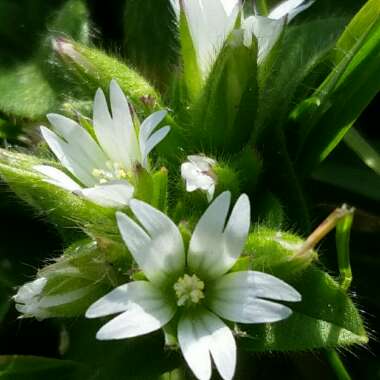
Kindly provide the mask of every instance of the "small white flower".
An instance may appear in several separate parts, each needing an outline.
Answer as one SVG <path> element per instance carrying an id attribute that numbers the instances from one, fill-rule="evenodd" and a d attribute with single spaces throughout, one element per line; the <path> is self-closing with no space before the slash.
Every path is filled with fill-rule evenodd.
<path id="1" fill-rule="evenodd" d="M 187 156 L 188 162 L 184 162 L 181 166 L 181 175 L 186 183 L 186 189 L 189 193 L 199 189 L 207 193 L 207 198 L 209 202 L 212 200 L 214 194 L 216 182 L 215 178 L 212 171 L 212 167 L 217 163 L 214 160 L 205 156 L 197 155 L 191 155 Z"/>
<path id="2" fill-rule="evenodd" d="M 73 175 L 75 181 L 62 171 L 50 166 L 38 165 L 33 167 L 46 177 L 46 181 L 67 190 L 72 191 L 98 204 L 108 207 L 123 207 L 127 205 L 133 194 L 134 188 L 127 180 L 128 174 L 135 164 L 139 162 L 143 167 L 148 168 L 148 153 L 169 133 L 170 127 L 166 126 L 153 133 L 154 130 L 166 115 L 166 111 L 159 111 L 150 115 L 141 125 L 138 134 L 135 128 L 127 99 L 114 79 L 110 84 L 110 93 L 111 115 L 103 91 L 99 88 L 94 98 L 93 124 L 96 140 L 80 125 L 76 122 L 59 114 L 47 114 L 48 119 L 52 125 L 53 130 L 41 126 L 41 134 L 62 165 Z"/>
<path id="3" fill-rule="evenodd" d="M 116 213 L 119 228 L 124 241 L 137 263 L 145 274 L 147 281 L 134 281 L 120 286 L 109 293 L 90 306 L 86 313 L 86 318 L 96 318 L 119 313 L 97 332 L 97 338 L 101 340 L 122 339 L 146 334 L 163 327 L 178 315 L 177 334 L 180 348 L 186 361 L 198 379 L 207 380 L 211 378 L 211 357 L 222 378 L 228 380 L 233 378 L 236 362 L 236 344 L 232 333 L 222 319 L 240 323 L 271 323 L 287 318 L 292 312 L 287 306 L 269 300 L 294 302 L 302 300 L 300 294 L 293 288 L 281 280 L 262 272 L 246 271 L 228 273 L 242 252 L 248 235 L 250 224 L 250 204 L 247 196 L 243 195 L 238 199 L 228 219 L 231 194 L 225 191 L 213 201 L 200 219 L 193 232 L 186 255 L 181 234 L 178 228 L 166 215 L 143 202 L 135 199 L 130 201 L 130 207 L 138 222 L 120 212 Z"/>

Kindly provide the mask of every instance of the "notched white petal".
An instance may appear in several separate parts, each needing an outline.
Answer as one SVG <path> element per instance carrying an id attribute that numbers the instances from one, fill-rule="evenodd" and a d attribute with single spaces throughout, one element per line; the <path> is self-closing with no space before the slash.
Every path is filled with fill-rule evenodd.
<path id="1" fill-rule="evenodd" d="M 178 339 L 181 351 L 187 363 L 197 378 L 201 380 L 209 380 L 211 376 L 211 361 L 208 343 L 208 337 L 203 335 L 198 326 L 197 322 L 192 318 L 185 315 L 180 320 L 178 324 Z"/>
<path id="2" fill-rule="evenodd" d="M 230 217 L 225 228 L 225 224 L 230 204 L 230 192 L 225 192 L 220 195 L 209 207 L 202 216 L 194 230 L 189 247 L 188 263 L 191 270 L 200 275 L 201 279 L 214 279 L 227 272 L 233 265 L 242 252 L 248 233 L 250 224 L 250 206 L 248 197 L 244 194 L 240 196 L 233 209 Z"/>
<path id="3" fill-rule="evenodd" d="M 209 379 L 211 376 L 211 366 L 210 353 L 219 373 L 224 380 L 232 380 L 235 371 L 236 361 L 236 343 L 231 331 L 218 317 L 204 308 L 200 308 L 196 312 L 183 315 L 179 322 L 178 329 L 178 338 L 181 350 L 187 362 L 194 373 L 200 379 Z"/>
<path id="4" fill-rule="evenodd" d="M 125 311 L 133 304 L 137 303 L 142 307 L 147 307 L 155 303 L 162 303 L 163 294 L 162 293 L 146 281 L 136 281 L 134 282 L 126 283 L 114 289 L 98 300 L 89 307 L 85 313 L 86 318 L 96 318 L 114 314 Z"/>
<path id="5" fill-rule="evenodd" d="M 124 309 L 124 312 L 107 323 L 97 332 L 97 339 L 102 340 L 124 339 L 146 334 L 159 329 L 170 321 L 176 310 L 175 305 L 168 302 L 163 294 L 152 285 L 147 282 L 142 281 L 133 283 L 128 286 L 119 287 L 98 301 L 87 311 L 86 315 L 92 317 L 117 312 Z"/>
<path id="6" fill-rule="evenodd" d="M 164 214 L 143 202 L 131 199 L 130 206 L 143 228 L 123 213 L 116 213 L 119 229 L 124 241 L 139 266 L 150 280 L 157 283 L 164 283 L 180 276 L 183 272 L 185 264 L 185 256 L 182 238 L 176 225 Z"/>

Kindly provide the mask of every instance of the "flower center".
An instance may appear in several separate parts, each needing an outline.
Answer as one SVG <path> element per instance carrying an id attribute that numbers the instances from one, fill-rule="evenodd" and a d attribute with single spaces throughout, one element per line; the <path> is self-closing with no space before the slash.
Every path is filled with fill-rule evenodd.
<path id="1" fill-rule="evenodd" d="M 199 303 L 204 297 L 203 291 L 205 286 L 203 281 L 202 281 L 194 274 L 190 276 L 186 274 L 182 277 L 180 277 L 174 285 L 174 289 L 176 293 L 177 299 L 177 306 L 183 306 L 185 305 L 190 306 Z"/>
<path id="2" fill-rule="evenodd" d="M 126 171 L 120 163 L 116 162 L 107 161 L 106 164 L 108 170 L 98 169 L 97 168 L 93 169 L 92 173 L 94 177 L 98 178 L 100 184 L 103 184 L 108 182 L 112 180 L 115 180 L 126 179 L 128 176 Z"/>

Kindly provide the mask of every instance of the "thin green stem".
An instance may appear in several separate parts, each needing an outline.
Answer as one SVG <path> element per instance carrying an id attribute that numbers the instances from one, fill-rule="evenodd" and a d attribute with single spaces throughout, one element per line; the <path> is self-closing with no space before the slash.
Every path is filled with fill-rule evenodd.
<path id="1" fill-rule="evenodd" d="M 351 380 L 351 378 L 342 361 L 339 355 L 336 351 L 337 350 L 326 350 L 325 353 L 326 357 L 338 380 Z"/>
<path id="2" fill-rule="evenodd" d="M 341 287 L 345 290 L 347 290 L 351 284 L 352 278 L 352 274 L 350 262 L 350 253 L 349 248 L 350 236 L 351 228 L 353 220 L 354 209 L 348 209 L 346 205 L 343 205 L 341 209 L 346 211 L 342 218 L 337 222 L 336 231 L 336 243 L 338 260 L 338 264 L 340 275 L 340 281 Z"/>
<path id="3" fill-rule="evenodd" d="M 255 3 L 255 7 L 258 14 L 258 15 L 263 16 L 267 16 L 269 12 L 268 7 L 266 1 L 267 0 L 256 0 Z"/>

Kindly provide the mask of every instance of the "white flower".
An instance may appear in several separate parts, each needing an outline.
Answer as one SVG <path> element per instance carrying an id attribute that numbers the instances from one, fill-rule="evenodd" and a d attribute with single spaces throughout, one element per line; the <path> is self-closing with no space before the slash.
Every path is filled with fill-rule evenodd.
<path id="1" fill-rule="evenodd" d="M 178 17 L 181 4 L 188 23 L 191 36 L 196 53 L 199 67 L 204 78 L 206 78 L 227 37 L 234 27 L 241 8 L 241 1 L 237 0 L 170 0 Z M 245 40 L 245 45 L 250 47 L 253 34 L 258 41 L 258 63 L 260 64 L 269 52 L 279 38 L 286 23 L 291 21 L 297 14 L 311 6 L 315 0 L 288 0 L 281 3 L 269 12 L 267 17 L 259 16 L 250 16 L 241 20 L 242 29 L 244 30 Z"/>
<path id="2" fill-rule="evenodd" d="M 166 111 L 158 111 L 149 116 L 141 125 L 138 134 L 135 128 L 127 99 L 114 79 L 110 84 L 110 93 L 111 115 L 103 91 L 99 88 L 94 98 L 93 124 L 96 140 L 80 125 L 76 122 L 59 114 L 47 114 L 48 119 L 52 125 L 53 130 L 41 126 L 41 134 L 62 165 L 74 176 L 74 180 L 62 171 L 50 166 L 38 165 L 33 167 L 45 176 L 46 181 L 67 190 L 72 191 L 98 204 L 108 207 L 123 207 L 127 205 L 133 194 L 134 188 L 127 180 L 128 174 L 135 164 L 139 162 L 143 167 L 148 168 L 148 153 L 169 133 L 170 127 L 166 126 L 153 133 L 154 130 L 166 115 Z"/>
<path id="3" fill-rule="evenodd" d="M 186 361 L 197 378 L 201 380 L 211 379 L 211 357 L 222 378 L 226 380 L 233 378 L 236 361 L 236 344 L 232 332 L 221 319 L 241 323 L 269 323 L 287 318 L 292 313 L 288 307 L 274 301 L 300 301 L 301 297 L 296 290 L 282 281 L 268 274 L 252 271 L 245 271 L 228 273 L 242 252 L 249 231 L 250 221 L 250 204 L 247 196 L 243 195 L 239 198 L 228 218 L 231 197 L 229 192 L 224 192 L 214 200 L 200 219 L 193 232 L 186 255 L 182 237 L 178 228 L 166 215 L 147 204 L 138 200 L 131 200 L 130 207 L 138 223 L 119 211 L 116 215 L 119 228 L 124 241 L 135 260 L 146 276 L 147 281 L 135 281 L 121 285 L 94 303 L 86 312 L 86 317 L 95 318 L 119 313 L 97 332 L 97 338 L 101 340 L 121 339 L 143 335 L 163 327 L 176 316 L 178 320 L 177 334 L 180 348 Z"/>
<path id="4" fill-rule="evenodd" d="M 214 160 L 205 156 L 199 155 L 191 155 L 187 156 L 188 162 L 184 162 L 181 166 L 181 175 L 184 179 L 186 183 L 186 189 L 188 192 L 192 192 L 198 189 L 205 191 L 209 202 L 212 200 L 214 194 L 216 182 L 215 178 L 212 171 L 212 166 L 216 164 Z"/>

